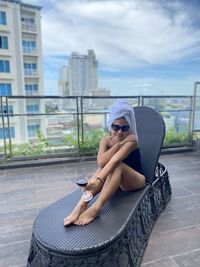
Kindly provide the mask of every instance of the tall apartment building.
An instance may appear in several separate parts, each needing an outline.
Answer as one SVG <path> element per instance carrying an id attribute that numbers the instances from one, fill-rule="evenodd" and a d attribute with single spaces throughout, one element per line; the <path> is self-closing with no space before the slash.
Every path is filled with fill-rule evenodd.
<path id="1" fill-rule="evenodd" d="M 69 88 L 68 71 L 68 70 L 67 66 L 62 66 L 60 70 L 59 71 L 58 91 L 58 95 L 61 96 L 68 96 L 70 95 Z"/>
<path id="2" fill-rule="evenodd" d="M 87 95 L 88 91 L 93 90 L 97 90 L 98 86 L 98 79 L 97 77 L 98 65 L 95 54 L 93 50 L 88 50 L 88 54 L 86 55 L 81 55 L 77 53 L 72 53 L 68 63 L 68 70 L 69 90 L 69 94 L 72 95 Z"/>
<path id="3" fill-rule="evenodd" d="M 95 54 L 93 50 L 88 50 L 88 55 L 81 55 L 75 52 L 72 53 L 68 61 L 68 66 L 62 66 L 59 73 L 59 80 L 58 87 L 59 95 L 64 96 L 110 96 L 111 93 L 109 89 L 102 88 L 98 88 L 98 63 Z M 110 101 L 103 99 L 90 99 L 88 103 L 90 107 L 99 107 L 103 108 L 109 105 Z M 71 100 L 65 99 L 60 106 L 63 110 L 67 107 L 73 106 L 74 102 Z"/>
<path id="4" fill-rule="evenodd" d="M 59 93 L 64 96 L 75 96 L 88 95 L 89 90 L 90 91 L 96 91 L 98 88 L 98 62 L 97 62 L 95 54 L 93 50 L 88 50 L 88 54 L 86 55 L 82 55 L 78 53 L 74 52 L 71 55 L 68 61 L 68 66 L 63 66 L 60 71 L 59 86 Z"/>
<path id="5" fill-rule="evenodd" d="M 27 96 L 44 95 L 42 59 L 41 30 L 41 14 L 40 16 L 41 7 L 35 5 L 23 3 L 22 1 L 14 0 L 0 0 L 0 96 L 24 95 Z M 10 118 L 10 135 L 12 139 L 12 143 L 23 143 L 34 140 L 37 135 L 37 130 L 40 129 L 43 133 L 45 130 L 45 126 L 44 119 L 40 116 L 14 116 Z M 31 99 L 23 100 L 13 99 L 9 101 L 8 109 L 6 112 L 17 114 L 36 113 L 44 113 L 44 105 L 40 99 Z M 3 132 L 0 120 L 0 143 L 3 143 Z M 8 138 L 8 131 L 7 122 L 6 120 L 4 135 Z M 7 108 L 4 105 L 3 109 Z"/>

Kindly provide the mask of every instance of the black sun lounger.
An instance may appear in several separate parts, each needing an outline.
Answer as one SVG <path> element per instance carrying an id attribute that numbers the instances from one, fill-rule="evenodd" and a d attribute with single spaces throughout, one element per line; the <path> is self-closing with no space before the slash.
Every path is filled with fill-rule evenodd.
<path id="1" fill-rule="evenodd" d="M 63 222 L 64 217 L 72 211 L 82 194 L 81 190 L 76 191 L 52 204 L 40 212 L 33 225 L 32 237 L 29 255 L 27 263 L 27 267 L 110 267 L 134 267 L 139 266 L 141 259 L 148 241 L 149 236 L 157 218 L 169 200 L 171 195 L 171 189 L 167 171 L 165 166 L 158 162 L 165 132 L 165 125 L 163 119 L 157 112 L 150 108 L 142 106 L 134 108 L 136 120 L 140 150 L 143 170 L 146 178 L 146 186 L 141 190 L 130 192 L 123 192 L 119 189 L 106 204 L 103 209 L 99 217 L 89 224 L 84 226 L 73 226 L 64 227 Z M 95 199 L 94 197 L 90 204 L 91 205 Z"/>

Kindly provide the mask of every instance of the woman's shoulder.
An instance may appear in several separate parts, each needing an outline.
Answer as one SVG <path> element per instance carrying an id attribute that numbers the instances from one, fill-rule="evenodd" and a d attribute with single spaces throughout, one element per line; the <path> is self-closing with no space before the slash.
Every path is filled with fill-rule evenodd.
<path id="1" fill-rule="evenodd" d="M 100 141 L 100 146 L 108 146 L 106 145 L 110 144 L 111 140 L 111 136 L 107 135 L 108 136 L 103 136 Z"/>
<path id="2" fill-rule="evenodd" d="M 100 141 L 101 142 L 105 142 L 111 139 L 111 136 L 109 135 L 105 135 L 107 136 L 103 136 Z"/>

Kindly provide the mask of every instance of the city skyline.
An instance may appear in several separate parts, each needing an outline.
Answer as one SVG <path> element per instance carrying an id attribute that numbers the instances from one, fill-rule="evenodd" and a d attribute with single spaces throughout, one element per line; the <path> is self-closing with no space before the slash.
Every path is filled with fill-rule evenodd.
<path id="1" fill-rule="evenodd" d="M 199 1 L 153 1 L 149 0 L 139 1 L 83 1 L 78 0 L 74 1 L 65 0 L 59 1 L 45 1 L 38 0 L 33 3 L 42 6 L 42 29 L 44 64 L 45 94 L 56 94 L 59 71 L 60 67 L 67 64 L 69 56 L 73 52 L 77 52 L 81 54 L 90 49 L 94 50 L 99 62 L 99 86 L 110 89 L 113 95 L 124 95 L 125 91 L 127 95 L 148 94 L 152 95 L 157 94 L 181 95 L 182 94 L 193 95 L 193 83 L 200 79 L 200 53 L 199 49 L 200 37 L 198 10 L 200 6 Z M 55 36 L 56 32 L 60 34 Z"/>

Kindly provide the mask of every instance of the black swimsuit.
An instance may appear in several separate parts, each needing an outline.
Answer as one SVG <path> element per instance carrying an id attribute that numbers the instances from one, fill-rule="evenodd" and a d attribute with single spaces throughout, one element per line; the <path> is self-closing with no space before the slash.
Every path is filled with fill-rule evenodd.
<path id="1" fill-rule="evenodd" d="M 127 157 L 127 158 L 124 159 L 123 162 L 133 169 L 142 174 L 143 174 L 141 163 L 141 160 L 139 148 L 135 150 L 130 153 Z"/>

